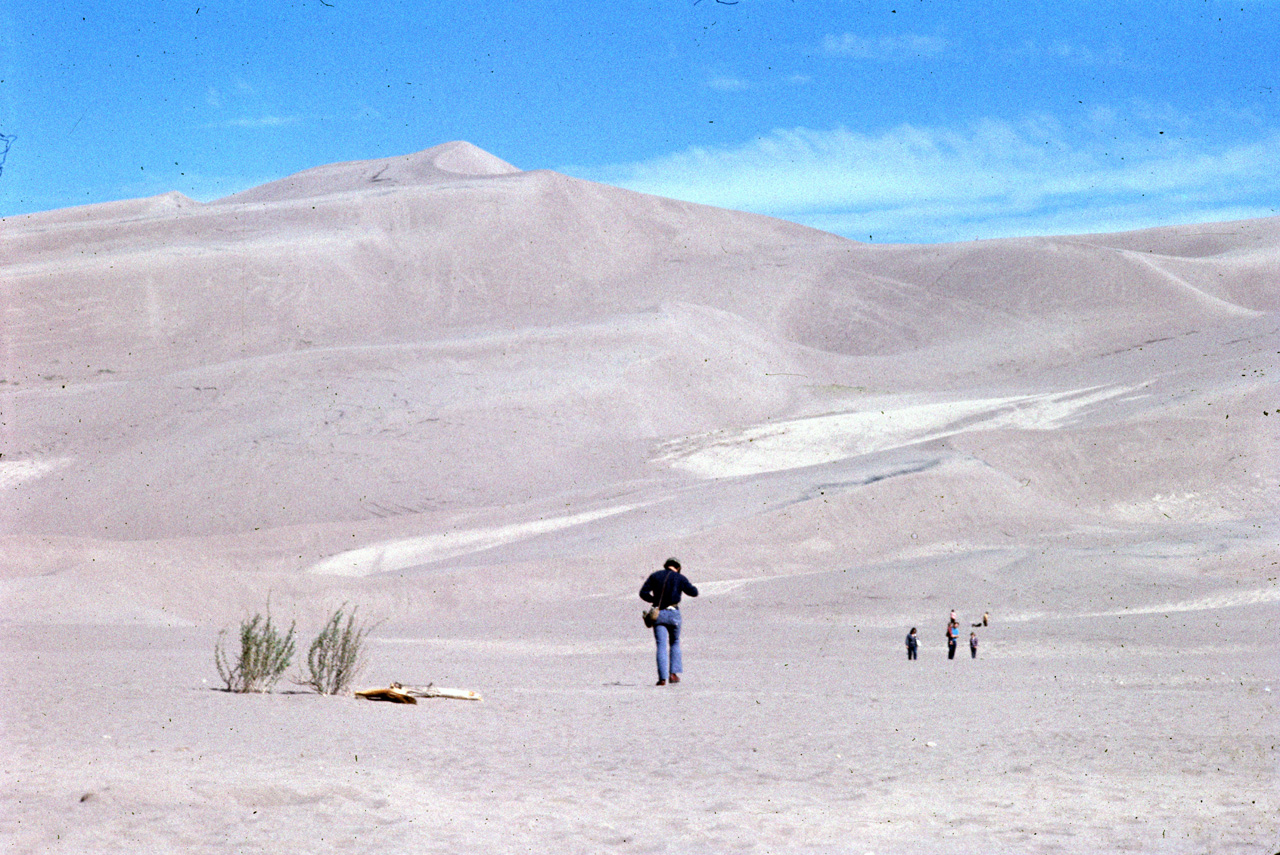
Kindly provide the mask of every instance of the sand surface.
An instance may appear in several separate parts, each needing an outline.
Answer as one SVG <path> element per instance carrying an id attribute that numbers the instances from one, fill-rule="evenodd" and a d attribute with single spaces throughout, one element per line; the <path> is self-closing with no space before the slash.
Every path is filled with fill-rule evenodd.
<path id="1" fill-rule="evenodd" d="M 400 158 L 326 166 L 206 205 L 175 195 L 0 219 L 0 849 L 16 852 L 790 852 L 1280 852 L 1276 695 L 1280 690 L 1280 391 L 1280 219 L 1126 233 L 926 246 L 868 246 L 779 221 L 649 197 L 546 172 L 523 172 L 463 142 Z M 317 695 L 287 680 L 263 696 L 222 692 L 212 656 L 218 633 L 268 605 L 276 620 L 296 621 L 305 647 L 332 609 L 349 602 L 376 625 L 360 686 L 430 683 L 476 690 L 483 702 L 431 699 L 408 707 Z M 684 603 L 686 679 L 659 689 L 637 589 L 672 554 L 702 594 Z M 942 631 L 955 608 L 965 637 L 985 610 L 978 657 L 947 660 Z M 907 663 L 902 638 L 916 625 L 921 659 Z"/>

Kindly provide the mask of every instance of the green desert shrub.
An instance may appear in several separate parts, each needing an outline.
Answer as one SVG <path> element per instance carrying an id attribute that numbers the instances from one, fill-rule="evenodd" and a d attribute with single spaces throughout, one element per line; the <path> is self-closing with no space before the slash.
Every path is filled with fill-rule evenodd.
<path id="1" fill-rule="evenodd" d="M 376 626 L 361 625 L 356 622 L 354 608 L 347 612 L 345 605 L 333 614 L 323 629 L 310 646 L 307 657 L 307 674 L 302 683 L 322 694 L 330 695 L 345 692 L 365 665 L 364 640 Z"/>
<path id="2" fill-rule="evenodd" d="M 273 624 L 269 614 L 265 617 L 256 613 L 252 618 L 242 621 L 240 627 L 240 650 L 233 665 L 226 649 L 227 628 L 220 632 L 215 648 L 215 663 L 219 674 L 226 684 L 227 692 L 269 692 L 282 676 L 292 660 L 295 649 L 295 624 L 291 623 L 287 632 L 280 632 Z"/>

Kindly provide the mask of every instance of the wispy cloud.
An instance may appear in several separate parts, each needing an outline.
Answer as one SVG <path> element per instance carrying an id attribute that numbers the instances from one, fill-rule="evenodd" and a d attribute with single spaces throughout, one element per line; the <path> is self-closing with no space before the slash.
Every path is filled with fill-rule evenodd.
<path id="1" fill-rule="evenodd" d="M 1062 62 L 1076 66 L 1096 68 L 1120 66 L 1127 62 L 1124 52 L 1118 44 L 1110 44 L 1099 47 L 1094 47 L 1062 40 L 1046 43 L 1026 39 L 1023 43 L 1007 51 L 1007 58 L 1022 62 Z"/>
<path id="2" fill-rule="evenodd" d="M 206 127 L 215 128 L 277 128 L 297 124 L 303 120 L 298 116 L 287 116 L 265 115 L 256 117 L 243 117 L 224 120 L 212 123 Z"/>
<path id="3" fill-rule="evenodd" d="M 749 88 L 748 82 L 739 78 L 730 76 L 717 76 L 708 81 L 706 85 L 711 89 L 723 92 L 728 92 L 743 91 Z"/>
<path id="4" fill-rule="evenodd" d="M 829 35 L 824 38 L 823 49 L 829 55 L 866 60 L 885 61 L 939 55 L 947 49 L 948 44 L 945 39 L 935 36 L 911 34 L 870 38 L 851 33 L 845 33 L 840 35 Z"/>
<path id="5" fill-rule="evenodd" d="M 1205 219 L 1275 215 L 1280 191 L 1280 131 L 1230 143 L 1210 144 L 1155 130 L 1121 132 L 1114 123 L 1083 131 L 1042 116 L 1018 122 L 987 120 L 951 128 L 904 125 L 876 134 L 801 128 L 780 131 L 738 146 L 690 149 L 652 160 L 572 173 L 647 193 L 717 206 L 778 216 L 859 239 L 927 242 L 1020 235 L 1103 231 Z"/>

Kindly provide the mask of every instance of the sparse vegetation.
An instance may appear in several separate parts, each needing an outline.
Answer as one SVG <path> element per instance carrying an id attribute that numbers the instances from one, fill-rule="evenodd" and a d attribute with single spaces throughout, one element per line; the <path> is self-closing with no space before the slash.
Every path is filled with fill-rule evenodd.
<path id="1" fill-rule="evenodd" d="M 240 623 L 240 650 L 233 666 L 226 650 L 227 628 L 221 631 L 215 647 L 215 663 L 219 674 L 226 684 L 227 691 L 241 693 L 270 691 L 279 680 L 291 662 L 295 649 L 295 624 L 291 623 L 287 632 L 281 633 L 273 624 L 269 614 L 264 618 L 260 613 Z"/>
<path id="2" fill-rule="evenodd" d="M 364 640 L 375 626 L 360 625 L 355 620 L 355 608 L 347 612 L 345 605 L 334 613 L 308 650 L 307 661 L 308 672 L 303 683 L 321 694 L 338 694 L 346 691 L 365 664 Z"/>

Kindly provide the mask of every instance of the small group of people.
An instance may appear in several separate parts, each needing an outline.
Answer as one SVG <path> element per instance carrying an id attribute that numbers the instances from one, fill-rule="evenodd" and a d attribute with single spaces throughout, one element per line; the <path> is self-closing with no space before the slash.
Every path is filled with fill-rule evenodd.
<path id="1" fill-rule="evenodd" d="M 948 659 L 954 659 L 958 645 L 960 629 L 957 613 L 953 608 L 950 614 L 946 630 L 946 640 L 948 652 Z M 907 660 L 918 660 L 918 632 L 913 626 L 906 637 Z M 977 658 L 979 641 L 976 632 L 971 631 L 969 639 L 971 658 Z M 988 626 L 990 618 L 989 613 L 985 612 L 980 621 L 972 624 L 974 628 Z"/>

